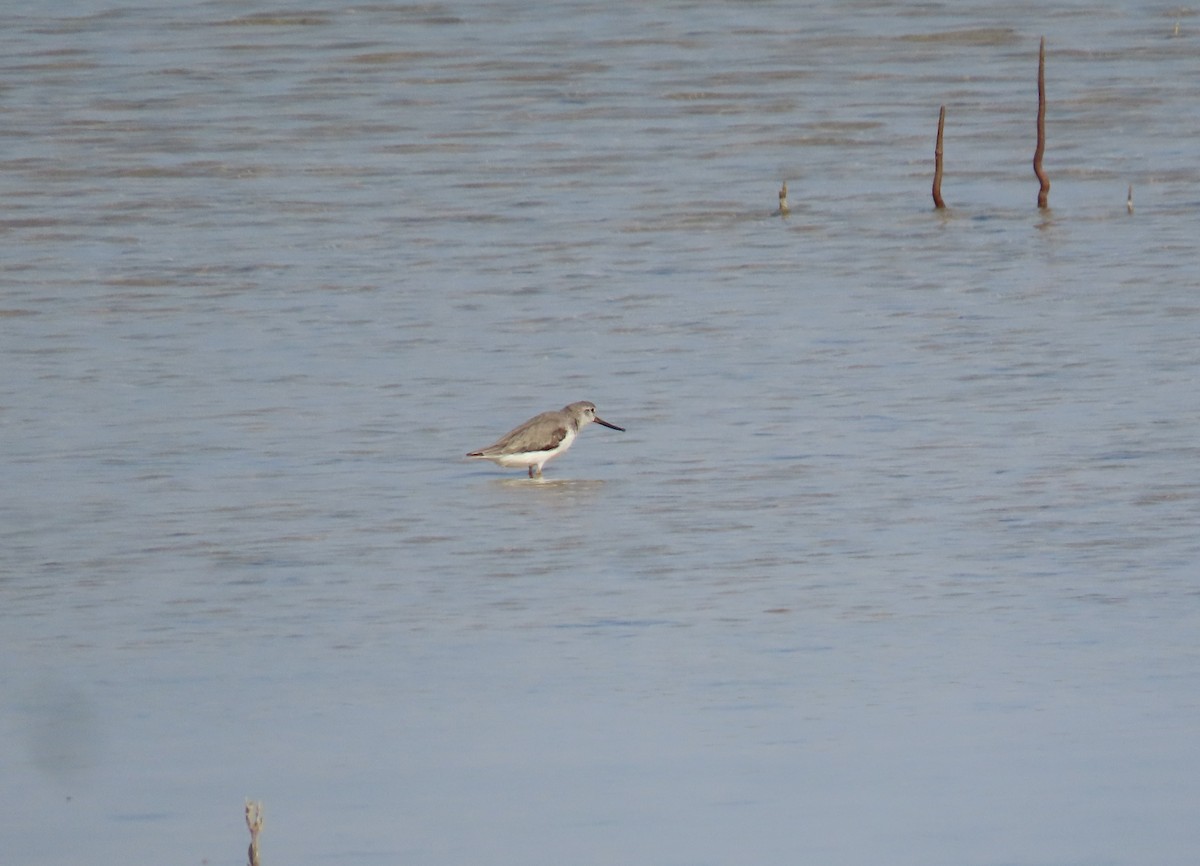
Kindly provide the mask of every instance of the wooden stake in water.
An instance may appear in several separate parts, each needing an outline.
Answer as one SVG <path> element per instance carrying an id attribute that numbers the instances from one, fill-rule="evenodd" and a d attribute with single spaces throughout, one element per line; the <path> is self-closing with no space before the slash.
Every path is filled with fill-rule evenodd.
<path id="1" fill-rule="evenodd" d="M 1045 148 L 1045 123 L 1046 105 L 1045 82 L 1045 38 L 1041 37 L 1039 52 L 1037 135 L 1037 140 L 1033 162 L 1034 171 L 1040 183 L 1040 188 L 1038 198 L 1038 208 L 1045 209 L 1048 205 L 1048 195 L 1050 188 L 1050 182 L 1043 168 L 1042 164 Z"/>
<path id="2" fill-rule="evenodd" d="M 941 209 L 946 207 L 941 195 L 941 184 L 943 172 L 943 137 L 946 106 L 942 105 L 940 108 L 935 147 L 935 170 L 932 191 L 933 200 L 936 208 Z"/>
<path id="3" fill-rule="evenodd" d="M 245 806 L 245 817 L 247 826 L 249 830 L 251 839 L 248 851 L 248 866 L 260 866 L 258 842 L 258 836 L 264 824 L 262 802 L 247 800 Z"/>

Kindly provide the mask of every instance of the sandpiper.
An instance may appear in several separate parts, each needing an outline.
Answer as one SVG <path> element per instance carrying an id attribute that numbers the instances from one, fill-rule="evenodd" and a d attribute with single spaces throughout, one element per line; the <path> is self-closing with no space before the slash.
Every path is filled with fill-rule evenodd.
<path id="1" fill-rule="evenodd" d="M 569 449 L 583 426 L 595 422 L 609 428 L 624 432 L 624 428 L 607 422 L 596 416 L 596 406 L 588 401 L 579 401 L 566 406 L 560 410 L 542 413 L 521 424 L 488 447 L 468 453 L 466 457 L 490 460 L 504 467 L 527 466 L 530 479 L 540 477 L 545 463 Z"/>

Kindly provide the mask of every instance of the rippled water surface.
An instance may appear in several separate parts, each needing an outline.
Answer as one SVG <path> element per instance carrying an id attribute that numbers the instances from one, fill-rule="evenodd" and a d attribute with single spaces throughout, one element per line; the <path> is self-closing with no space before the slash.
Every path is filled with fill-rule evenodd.
<path id="1" fill-rule="evenodd" d="M 14 864 L 243 863 L 242 799 L 265 801 L 264 863 L 547 864 L 1193 865 L 1200 844 L 1200 267 L 1197 253 L 1200 14 L 1171 4 L 511 2 L 291 6 L 235 2 L 125 6 L 97 1 L 0 11 L 0 485 L 0 845 Z M 591 426 L 541 480 L 462 458 L 532 414 L 584 398 L 626 433 Z M 1038 211 L 1032 167 L 1038 37 L 1047 37 L 1049 211 Z M 930 206 L 934 129 L 946 104 L 944 212 Z M 772 216 L 786 179 L 792 212 Z"/>

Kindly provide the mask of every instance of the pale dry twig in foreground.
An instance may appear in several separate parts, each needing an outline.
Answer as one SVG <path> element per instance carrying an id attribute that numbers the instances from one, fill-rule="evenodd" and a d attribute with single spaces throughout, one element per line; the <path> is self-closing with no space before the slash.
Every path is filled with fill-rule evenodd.
<path id="1" fill-rule="evenodd" d="M 245 815 L 246 823 L 250 833 L 251 839 L 248 851 L 248 860 L 249 866 L 260 866 L 258 842 L 258 836 L 264 824 L 262 802 L 247 800 L 245 806 Z"/>

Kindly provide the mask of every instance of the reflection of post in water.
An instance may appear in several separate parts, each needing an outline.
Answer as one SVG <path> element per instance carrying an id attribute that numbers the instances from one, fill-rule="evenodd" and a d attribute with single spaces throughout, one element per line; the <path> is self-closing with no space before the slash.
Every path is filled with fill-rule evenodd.
<path id="1" fill-rule="evenodd" d="M 935 170 L 932 191 L 933 200 L 936 208 L 940 209 L 946 207 L 941 195 L 941 184 L 943 172 L 943 138 L 945 114 L 945 105 L 940 106 L 935 148 Z"/>
<path id="2" fill-rule="evenodd" d="M 1042 163 L 1045 147 L 1045 114 L 1046 110 L 1045 83 L 1045 38 L 1042 36 L 1039 50 L 1038 87 L 1037 141 L 1033 161 L 1034 172 L 1040 183 L 1040 188 L 1038 198 L 1038 207 L 1044 209 L 1048 206 L 1048 195 L 1050 188 L 1050 182 L 1043 168 Z"/>

